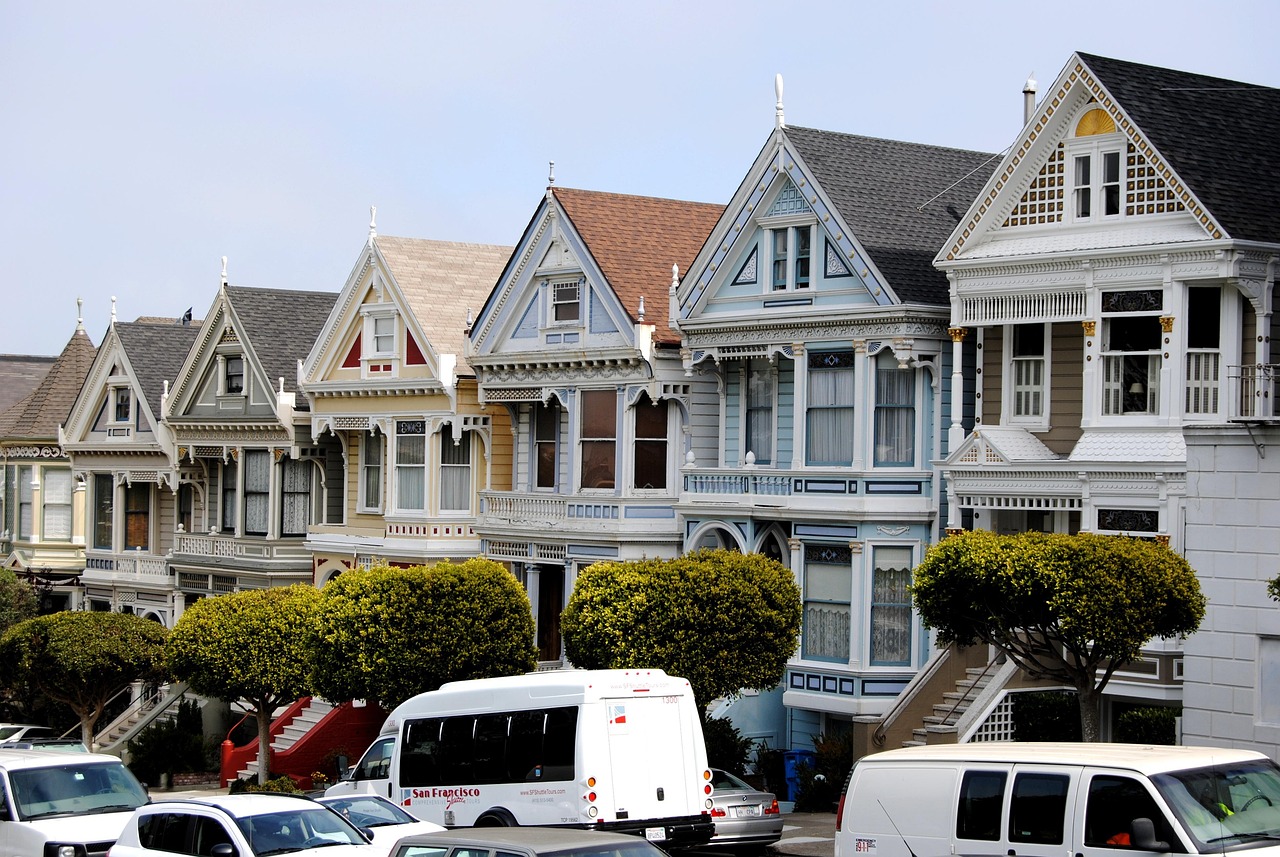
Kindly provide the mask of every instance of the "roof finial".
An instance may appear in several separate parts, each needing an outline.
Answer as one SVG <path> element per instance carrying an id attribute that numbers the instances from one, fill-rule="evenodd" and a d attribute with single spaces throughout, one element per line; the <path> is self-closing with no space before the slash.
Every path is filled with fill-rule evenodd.
<path id="1" fill-rule="evenodd" d="M 116 314 L 116 305 L 117 297 L 113 295 L 111 298 L 111 307 L 110 320 L 113 324 L 117 321 Z"/>
<path id="2" fill-rule="evenodd" d="M 465 326 L 467 331 L 471 330 L 474 324 L 473 312 L 471 307 L 467 307 L 466 314 L 466 319 Z"/>
<path id="3" fill-rule="evenodd" d="M 777 128 L 781 129 L 785 127 L 783 100 L 783 78 L 780 72 L 775 77 L 776 109 L 776 114 L 775 119 Z"/>
<path id="4" fill-rule="evenodd" d="M 222 267 L 221 272 L 221 285 L 224 286 L 228 285 L 227 265 L 228 257 L 224 255 L 221 258 Z"/>
<path id="5" fill-rule="evenodd" d="M 639 299 L 638 314 L 638 322 L 645 322 L 645 304 L 644 297 L 642 294 Z"/>
<path id="6" fill-rule="evenodd" d="M 370 207 L 370 214 L 369 237 L 371 240 L 376 238 L 376 206 L 372 205 Z"/>
<path id="7" fill-rule="evenodd" d="M 77 324 L 76 331 L 84 331 L 83 316 L 83 297 L 78 297 L 76 301 L 77 305 Z"/>
<path id="8" fill-rule="evenodd" d="M 554 169 L 555 163 L 553 160 L 549 162 L 549 169 L 548 184 L 553 186 L 555 182 Z"/>
<path id="9" fill-rule="evenodd" d="M 678 264 L 672 264 L 672 277 L 670 291 L 673 293 L 677 291 L 679 282 Z"/>

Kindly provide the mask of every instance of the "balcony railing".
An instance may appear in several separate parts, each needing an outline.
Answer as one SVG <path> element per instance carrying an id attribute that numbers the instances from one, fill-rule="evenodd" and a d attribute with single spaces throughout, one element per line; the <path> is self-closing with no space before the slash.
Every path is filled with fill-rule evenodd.
<path id="1" fill-rule="evenodd" d="M 118 553 L 110 553 L 87 551 L 86 556 L 86 571 L 89 576 L 109 576 L 115 578 L 127 578 L 151 580 L 159 580 L 169 577 L 168 558 L 140 551 L 129 551 Z"/>
<path id="2" fill-rule="evenodd" d="M 1232 366 L 1228 369 L 1231 388 L 1231 418 L 1245 420 L 1274 420 L 1280 417 L 1280 363 Z"/>
<path id="3" fill-rule="evenodd" d="M 769 468 L 741 467 L 737 468 L 690 468 L 682 470 L 683 488 L 681 502 L 739 502 L 750 505 L 771 505 L 769 498 L 790 498 L 785 502 L 803 505 L 815 503 L 822 505 L 872 498 L 928 498 L 932 495 L 931 474 L 915 470 L 871 472 L 865 471 L 851 472 L 847 469 L 777 470 Z"/>
<path id="4" fill-rule="evenodd" d="M 514 492 L 481 492 L 482 512 L 476 524 L 477 529 L 516 527 L 529 530 L 543 529 L 570 532 L 620 532 L 631 530 L 648 532 L 673 529 L 675 525 L 674 497 L 643 497 L 621 498 L 555 495 L 532 495 Z"/>
<path id="5" fill-rule="evenodd" d="M 239 538 L 234 536 L 179 534 L 175 537 L 175 554 L 207 558 L 295 561 L 302 559 L 309 559 L 310 555 L 301 538 L 291 539 L 286 542 L 266 541 L 260 538 Z"/>

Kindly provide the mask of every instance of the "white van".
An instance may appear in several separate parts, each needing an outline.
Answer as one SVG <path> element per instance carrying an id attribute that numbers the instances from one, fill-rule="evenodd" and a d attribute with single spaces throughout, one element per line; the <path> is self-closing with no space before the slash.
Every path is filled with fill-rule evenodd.
<path id="1" fill-rule="evenodd" d="M 710 814 L 712 785 L 700 723 L 689 682 L 657 670 L 556 670 L 518 676 L 455 682 L 409 699 L 391 712 L 380 733 L 347 779 L 329 788 L 327 795 L 366 791 L 392 798 L 418 818 L 447 826 L 549 825 L 587 827 L 634 833 L 671 846 L 703 843 L 715 832 Z"/>
<path id="2" fill-rule="evenodd" d="M 856 762 L 838 806 L 835 857 L 937 857 L 1118 857 L 1118 852 L 1201 854 L 1250 851 L 1259 855 L 1280 855 L 1280 768 L 1261 753 L 1235 749 L 1117 744 L 977 742 L 965 744 L 913 747 L 869 755 Z"/>
<path id="3" fill-rule="evenodd" d="M 103 857 L 119 835 L 136 808 L 148 802 L 147 791 L 115 756 L 32 749 L 0 749 L 0 857 L 28 857 L 32 855 L 90 857 Z"/>

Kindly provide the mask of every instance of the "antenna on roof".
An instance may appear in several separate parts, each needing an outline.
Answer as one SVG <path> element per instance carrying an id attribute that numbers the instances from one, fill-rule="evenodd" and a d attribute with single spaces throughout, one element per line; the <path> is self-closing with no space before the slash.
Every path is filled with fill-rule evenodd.
<path id="1" fill-rule="evenodd" d="M 83 318 L 83 297 L 78 297 L 76 301 L 77 305 L 77 331 L 84 331 Z"/>
<path id="2" fill-rule="evenodd" d="M 376 228 L 376 206 L 370 205 L 370 212 L 369 239 L 371 240 L 377 237 Z"/>
<path id="3" fill-rule="evenodd" d="M 227 263 L 228 257 L 224 255 L 221 258 L 222 267 L 221 272 L 221 285 L 225 287 L 228 283 L 227 268 Z"/>
<path id="4" fill-rule="evenodd" d="M 780 72 L 775 77 L 776 110 L 775 117 L 776 127 L 780 129 L 785 128 L 784 110 L 783 101 L 783 78 Z"/>
<path id="5" fill-rule="evenodd" d="M 110 320 L 113 325 L 116 321 L 116 304 L 117 298 L 113 295 L 111 298 L 111 307 Z"/>

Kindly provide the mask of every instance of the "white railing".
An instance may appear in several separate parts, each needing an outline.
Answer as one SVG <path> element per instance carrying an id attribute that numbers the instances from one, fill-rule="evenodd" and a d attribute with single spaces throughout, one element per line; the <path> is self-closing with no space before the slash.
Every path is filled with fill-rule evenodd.
<path id="1" fill-rule="evenodd" d="M 221 558 L 286 559 L 291 560 L 310 556 L 304 547 L 301 539 L 284 543 L 269 542 L 258 539 L 242 539 L 232 536 L 178 534 L 175 538 L 174 554 L 213 558 Z"/>
<path id="2" fill-rule="evenodd" d="M 1228 367 L 1231 388 L 1231 417 L 1246 420 L 1261 419 L 1270 420 L 1280 417 L 1280 364 L 1255 364 Z"/>
<path id="3" fill-rule="evenodd" d="M 99 574 L 149 579 L 168 578 L 169 570 L 166 558 L 139 551 L 129 551 L 120 553 L 99 553 L 87 552 L 86 557 L 86 571 L 91 574 Z"/>
<path id="4" fill-rule="evenodd" d="M 518 527 L 535 531 L 539 528 L 562 531 L 600 532 L 633 529 L 648 532 L 670 529 L 675 526 L 674 497 L 597 498 L 584 495 L 534 496 L 512 492 L 481 492 L 482 512 L 475 526 L 482 530 L 486 527 Z"/>
<path id="5" fill-rule="evenodd" d="M 741 471 L 728 472 L 724 471 L 696 471 L 684 473 L 684 490 L 692 494 L 778 496 L 790 496 L 792 492 L 792 475 L 780 473 L 749 473 Z"/>

